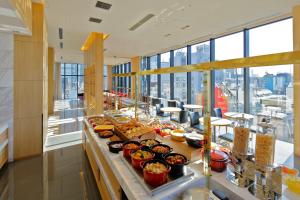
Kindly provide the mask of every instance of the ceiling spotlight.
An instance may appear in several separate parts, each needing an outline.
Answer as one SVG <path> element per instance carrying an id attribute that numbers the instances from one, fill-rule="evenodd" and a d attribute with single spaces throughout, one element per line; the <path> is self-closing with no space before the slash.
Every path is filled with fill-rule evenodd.
<path id="1" fill-rule="evenodd" d="M 89 20 L 91 22 L 97 23 L 101 23 L 103 21 L 99 18 L 90 17 Z"/>
<path id="2" fill-rule="evenodd" d="M 61 28 L 59 28 L 59 39 L 63 39 L 63 29 Z"/>
<path id="3" fill-rule="evenodd" d="M 96 6 L 96 7 L 101 8 L 107 10 L 109 10 L 110 9 L 112 5 L 111 4 L 99 1 L 97 1 Z"/>

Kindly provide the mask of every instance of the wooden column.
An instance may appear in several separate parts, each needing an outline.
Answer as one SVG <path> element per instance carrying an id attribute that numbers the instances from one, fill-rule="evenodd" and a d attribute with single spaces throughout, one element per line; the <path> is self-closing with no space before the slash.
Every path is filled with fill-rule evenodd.
<path id="1" fill-rule="evenodd" d="M 108 90 L 111 91 L 112 91 L 112 67 L 114 66 L 110 65 L 107 65 L 107 74 L 108 86 Z"/>
<path id="2" fill-rule="evenodd" d="M 141 57 L 139 56 L 131 58 L 131 71 L 134 72 L 139 72 L 140 70 L 140 61 Z M 134 98 L 136 91 L 135 84 L 136 86 L 135 81 L 135 76 L 132 76 L 131 79 L 131 97 Z"/>
<path id="3" fill-rule="evenodd" d="M 43 4 L 33 3 L 32 6 L 32 36 L 15 35 L 14 38 L 14 159 L 19 159 L 31 156 L 42 154 L 43 138 L 43 124 L 47 119 L 47 113 L 44 113 L 45 109 L 45 101 L 44 97 L 49 93 L 44 92 L 48 73 L 47 68 L 47 61 L 46 63 L 47 55 L 46 30 L 44 18 L 44 8 Z"/>
<path id="4" fill-rule="evenodd" d="M 296 64 L 295 66 L 294 64 L 294 149 L 295 155 L 300 156 L 300 125 L 299 121 L 300 117 L 300 65 Z M 294 51 L 300 50 L 300 5 L 293 8 L 293 35 L 294 47 Z"/>
<path id="5" fill-rule="evenodd" d="M 89 99 L 90 102 L 84 104 L 88 105 L 87 106 L 87 110 L 86 112 L 88 115 L 92 115 L 102 114 L 103 112 L 103 100 L 104 102 L 103 95 L 103 69 L 104 65 L 103 61 L 103 42 L 104 40 L 107 36 L 102 33 L 94 32 L 93 32 L 89 34 L 88 38 L 85 43 L 81 49 L 82 50 L 84 51 L 84 63 L 87 67 L 92 69 L 92 78 L 91 76 L 87 77 L 93 80 L 91 82 L 93 87 L 89 87 L 94 91 L 92 91 L 88 94 L 84 94 L 86 95 L 90 95 L 91 96 L 84 99 Z"/>
<path id="6" fill-rule="evenodd" d="M 54 110 L 54 69 L 55 59 L 54 52 L 54 48 L 50 47 L 48 49 L 48 114 L 53 114 Z"/>

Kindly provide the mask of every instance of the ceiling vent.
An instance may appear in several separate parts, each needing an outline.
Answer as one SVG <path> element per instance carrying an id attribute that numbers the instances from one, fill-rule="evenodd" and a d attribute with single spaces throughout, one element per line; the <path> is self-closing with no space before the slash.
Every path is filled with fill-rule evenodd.
<path id="1" fill-rule="evenodd" d="M 59 28 L 59 39 L 63 39 L 63 29 L 61 28 Z"/>
<path id="2" fill-rule="evenodd" d="M 89 20 L 91 22 L 97 23 L 101 23 L 103 21 L 99 18 L 90 17 Z"/>
<path id="3" fill-rule="evenodd" d="M 96 6 L 97 7 L 102 9 L 109 10 L 110 9 L 112 5 L 111 4 L 99 1 L 97 1 Z"/>
<path id="4" fill-rule="evenodd" d="M 141 26 L 153 17 L 154 17 L 154 14 L 149 14 L 147 15 L 138 22 L 128 29 L 131 31 L 134 31 L 135 30 Z"/>
<path id="5" fill-rule="evenodd" d="M 63 42 L 60 42 L 60 49 L 63 49 Z"/>

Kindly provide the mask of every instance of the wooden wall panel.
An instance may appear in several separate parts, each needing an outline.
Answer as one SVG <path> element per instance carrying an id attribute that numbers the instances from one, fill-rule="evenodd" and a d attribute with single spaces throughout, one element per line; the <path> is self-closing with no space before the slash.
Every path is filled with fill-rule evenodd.
<path id="1" fill-rule="evenodd" d="M 295 155 L 300 156 L 300 123 L 298 123 L 300 118 L 300 65 L 298 65 L 300 64 L 294 65 L 294 149 Z M 300 50 L 300 5 L 296 6 L 293 10 L 293 31 L 294 51 Z"/>
<path id="2" fill-rule="evenodd" d="M 19 159 L 26 158 L 32 156 L 38 155 L 42 153 L 42 118 L 40 117 L 35 117 L 31 118 L 27 117 L 28 118 L 19 118 L 14 120 L 14 151 L 14 155 L 15 159 Z"/>
<path id="3" fill-rule="evenodd" d="M 136 57 L 131 58 L 131 71 L 134 72 L 138 72 L 140 71 L 140 67 L 141 57 L 138 56 Z M 131 97 L 134 98 L 135 96 L 136 89 L 135 86 L 136 86 L 135 82 L 135 78 L 136 77 L 132 76 L 131 81 Z"/>
<path id="4" fill-rule="evenodd" d="M 55 58 L 54 54 L 54 50 L 51 46 L 49 49 L 48 47 L 48 114 L 53 114 L 54 110 L 54 66 L 55 62 L 54 58 Z"/>
<path id="5" fill-rule="evenodd" d="M 47 92 L 48 75 L 47 66 L 47 48 L 46 27 L 44 19 L 44 8 L 42 4 L 34 3 L 32 5 L 32 32 L 33 32 L 32 36 L 15 35 L 14 38 L 14 113 L 14 158 L 15 160 L 31 156 L 42 154 L 43 138 L 43 123 L 46 132 L 47 111 L 48 107 L 47 102 L 48 93 Z"/>

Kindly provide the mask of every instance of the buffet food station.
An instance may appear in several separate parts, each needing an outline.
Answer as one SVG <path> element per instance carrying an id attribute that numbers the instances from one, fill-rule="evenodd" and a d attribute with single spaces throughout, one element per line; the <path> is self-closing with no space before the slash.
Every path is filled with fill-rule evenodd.
<path id="1" fill-rule="evenodd" d="M 135 104 L 133 108 L 120 108 L 119 98 L 114 98 L 113 109 L 106 110 L 100 115 L 87 115 L 83 121 L 84 148 L 88 157 L 98 186 L 101 190 L 101 196 L 105 199 L 194 199 L 208 199 L 208 196 L 212 199 L 300 199 L 300 180 L 297 169 L 290 169 L 284 166 L 274 164 L 275 144 L 276 138 L 271 125 L 267 122 L 260 123 L 262 130 L 257 131 L 254 137 L 246 120 L 237 120 L 233 126 L 234 133 L 232 145 L 225 147 L 212 141 L 211 120 L 211 109 L 210 70 L 219 69 L 240 68 L 300 63 L 300 52 L 289 52 L 269 55 L 183 66 L 114 75 L 118 76 L 135 76 Z M 139 77 L 154 74 L 176 73 L 202 71 L 204 75 L 204 130 L 202 131 L 192 129 L 159 117 L 150 115 L 148 110 L 144 110 L 138 105 Z M 88 72 L 93 71 L 87 67 Z M 127 113 L 130 109 L 134 112 Z"/>

